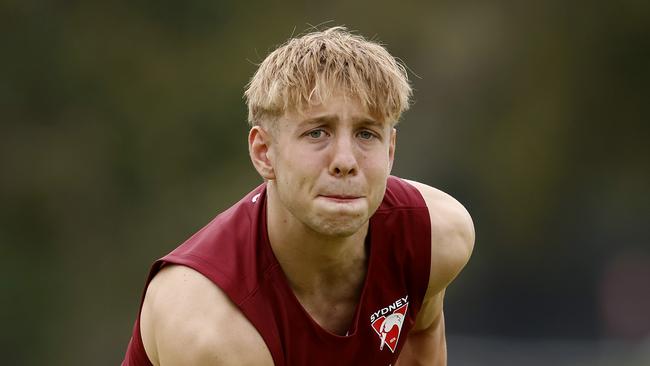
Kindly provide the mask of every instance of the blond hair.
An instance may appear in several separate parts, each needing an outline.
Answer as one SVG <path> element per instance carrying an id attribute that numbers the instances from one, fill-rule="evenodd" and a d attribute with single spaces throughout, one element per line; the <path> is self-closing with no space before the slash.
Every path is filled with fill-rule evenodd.
<path id="1" fill-rule="evenodd" d="M 307 106 L 320 104 L 335 92 L 343 92 L 345 96 L 357 98 L 368 111 L 394 124 L 398 121 L 402 112 L 408 109 L 412 91 L 404 64 L 389 54 L 382 45 L 365 39 L 361 36 L 349 33 L 345 27 L 334 27 L 325 30 L 309 33 L 297 38 L 292 38 L 269 54 L 260 66 L 248 84 L 244 94 L 248 108 L 248 120 L 250 125 L 258 125 L 264 120 L 277 118 L 290 110 L 303 111 Z"/>

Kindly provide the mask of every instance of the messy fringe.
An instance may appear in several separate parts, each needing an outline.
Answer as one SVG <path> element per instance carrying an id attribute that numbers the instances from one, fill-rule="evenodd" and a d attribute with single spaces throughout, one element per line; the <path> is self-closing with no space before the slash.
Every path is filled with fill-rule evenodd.
<path id="1" fill-rule="evenodd" d="M 248 118 L 250 126 L 259 125 L 264 119 L 273 119 L 291 110 L 304 111 L 307 107 L 320 104 L 328 99 L 334 92 L 343 92 L 345 96 L 357 98 L 369 112 L 393 123 L 397 122 L 402 112 L 408 109 L 412 92 L 405 66 L 387 52 L 383 46 L 348 32 L 345 27 L 334 27 L 321 31 L 313 32 L 291 39 L 268 55 L 247 85 L 244 95 L 249 109 Z"/>

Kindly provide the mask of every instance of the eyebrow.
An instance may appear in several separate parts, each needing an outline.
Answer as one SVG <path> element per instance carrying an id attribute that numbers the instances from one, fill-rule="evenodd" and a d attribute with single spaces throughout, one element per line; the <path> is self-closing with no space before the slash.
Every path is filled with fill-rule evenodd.
<path id="1" fill-rule="evenodd" d="M 331 123 L 339 119 L 338 118 L 338 117 L 334 115 L 323 115 L 325 116 L 321 116 L 313 118 L 309 118 L 300 122 L 299 121 L 299 126 L 309 125 L 312 124 Z"/>
<path id="2" fill-rule="evenodd" d="M 368 125 L 378 127 L 380 128 L 384 126 L 384 123 L 370 118 L 358 118 L 360 119 L 355 119 L 354 122 L 360 124 L 364 125 Z"/>
<path id="3" fill-rule="evenodd" d="M 338 116 L 334 115 L 324 115 L 304 120 L 299 123 L 299 126 L 303 126 L 312 124 L 329 123 L 334 122 L 338 120 Z M 377 127 L 381 127 L 384 125 L 383 123 L 368 117 L 359 117 L 352 120 L 356 124 L 376 126 Z"/>

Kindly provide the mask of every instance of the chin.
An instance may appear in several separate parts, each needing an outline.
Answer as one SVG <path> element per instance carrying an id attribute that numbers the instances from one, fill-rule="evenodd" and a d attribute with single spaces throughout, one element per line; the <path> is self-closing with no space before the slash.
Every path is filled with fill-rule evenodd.
<path id="1" fill-rule="evenodd" d="M 344 216 L 340 216 L 332 220 L 317 220 L 311 225 L 311 229 L 322 235 L 331 237 L 342 238 L 351 236 L 355 234 L 363 227 L 367 220 L 361 217 L 354 217 L 352 218 Z"/>

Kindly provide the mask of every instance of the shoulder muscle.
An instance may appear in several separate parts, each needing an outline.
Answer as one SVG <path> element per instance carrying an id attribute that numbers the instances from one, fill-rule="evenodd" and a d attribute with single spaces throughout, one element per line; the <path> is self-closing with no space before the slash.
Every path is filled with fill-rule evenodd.
<path id="1" fill-rule="evenodd" d="M 431 275 L 428 294 L 433 295 L 444 289 L 458 274 L 467 263 L 473 250 L 475 237 L 473 222 L 470 215 L 463 205 L 446 193 L 424 184 L 413 181 L 407 181 L 421 193 L 428 208 L 431 221 L 432 251 Z"/>
<path id="2" fill-rule="evenodd" d="M 147 354 L 154 365 L 252 365 L 272 363 L 270 354 L 261 337 L 240 311 L 218 287 L 208 279 L 194 270 L 187 267 L 174 265 L 163 268 L 149 284 L 141 313 L 141 333 Z"/>

